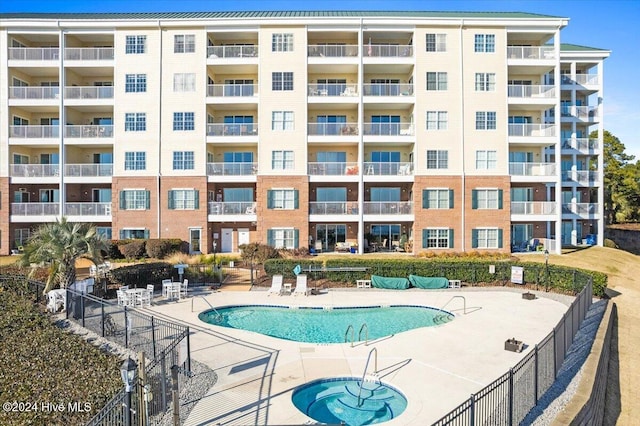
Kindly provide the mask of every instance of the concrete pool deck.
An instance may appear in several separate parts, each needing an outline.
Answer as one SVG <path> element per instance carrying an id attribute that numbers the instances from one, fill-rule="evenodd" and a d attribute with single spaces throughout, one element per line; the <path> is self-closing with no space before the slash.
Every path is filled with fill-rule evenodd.
<path id="1" fill-rule="evenodd" d="M 171 318 L 190 325 L 192 333 L 190 339 L 192 359 L 205 364 L 219 375 L 217 383 L 194 407 L 185 424 L 190 426 L 216 424 L 255 425 L 280 425 L 303 424 L 312 420 L 297 410 L 291 401 L 292 391 L 298 386 L 318 378 L 342 376 L 362 376 L 368 354 L 375 347 L 378 355 L 377 363 L 380 379 L 402 391 L 409 401 L 405 412 L 385 425 L 423 425 L 433 423 L 512 367 L 548 335 L 564 314 L 571 299 L 560 297 L 564 303 L 541 296 L 534 300 L 522 299 L 523 290 L 500 288 L 493 289 L 464 288 L 443 290 L 380 290 L 376 289 L 334 290 L 315 296 L 268 296 L 266 291 L 203 293 L 203 297 L 214 307 L 236 304 L 259 304 L 313 306 L 361 306 L 399 304 L 416 304 L 439 308 L 448 303 L 445 309 L 456 314 L 456 318 L 446 325 L 412 330 L 372 341 L 367 345 L 362 342 L 339 344 L 317 344 L 293 342 L 245 331 L 204 324 L 197 315 L 210 307 L 200 296 L 193 296 L 178 302 L 160 302 L 148 309 L 158 316 Z M 504 351 L 504 341 L 513 337 L 529 346 L 521 353 Z M 464 315 L 462 299 L 449 300 L 458 294 L 465 297 L 467 311 Z M 362 324 L 354 324 L 356 338 Z M 373 359 L 368 370 L 373 371 Z"/>

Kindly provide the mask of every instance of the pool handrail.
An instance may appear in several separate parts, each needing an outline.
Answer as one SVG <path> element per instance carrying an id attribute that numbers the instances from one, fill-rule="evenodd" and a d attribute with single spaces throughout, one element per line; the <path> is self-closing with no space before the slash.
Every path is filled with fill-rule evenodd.
<path id="1" fill-rule="evenodd" d="M 365 380 L 366 374 L 371 357 L 372 353 L 376 352 L 375 353 L 374 364 L 374 373 L 372 374 L 376 375 L 378 371 L 377 366 L 377 358 L 378 354 L 376 346 L 370 350 L 367 359 L 363 373 L 359 388 L 358 399 L 358 400 L 357 404 L 359 408 L 361 405 L 361 393 L 363 385 Z"/>
<path id="2" fill-rule="evenodd" d="M 350 324 L 347 328 L 345 332 L 345 340 L 344 338 L 345 343 L 347 342 L 349 330 L 351 330 L 351 347 L 355 346 L 354 345 L 354 335 L 355 333 L 354 328 L 352 324 Z"/>
<path id="3" fill-rule="evenodd" d="M 192 307 L 191 305 L 192 312 L 194 312 L 193 307 L 193 303 L 194 301 L 197 297 L 202 298 L 217 315 L 220 319 L 224 317 L 213 307 L 209 301 L 204 298 L 204 296 L 196 296 L 191 299 L 192 301 Z"/>
<path id="4" fill-rule="evenodd" d="M 457 298 L 462 298 L 463 300 L 463 312 L 466 316 L 466 299 L 465 297 L 460 295 L 458 295 L 451 297 L 440 309 L 440 310 L 444 310 L 444 306 L 445 307 L 453 300 Z"/>
<path id="5" fill-rule="evenodd" d="M 358 336 L 358 341 L 361 341 L 361 335 L 364 328 L 365 334 L 365 346 L 368 346 L 368 327 L 366 323 L 365 321 L 360 328 Z"/>

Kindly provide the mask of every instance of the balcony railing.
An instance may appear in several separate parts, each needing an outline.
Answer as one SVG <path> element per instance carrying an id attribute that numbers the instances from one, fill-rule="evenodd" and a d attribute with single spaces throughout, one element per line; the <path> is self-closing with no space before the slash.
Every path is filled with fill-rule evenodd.
<path id="1" fill-rule="evenodd" d="M 551 85 L 508 85 L 508 97 L 515 98 L 555 98 L 555 87 Z"/>
<path id="2" fill-rule="evenodd" d="M 111 216 L 112 212 L 111 210 L 112 206 L 112 202 L 106 202 L 102 203 L 96 202 L 79 202 L 75 203 L 65 203 L 64 207 L 65 211 L 65 215 L 72 216 Z"/>
<path id="3" fill-rule="evenodd" d="M 366 44 L 363 48 L 363 56 L 376 57 L 413 57 L 413 45 L 396 45 L 374 44 Z"/>
<path id="4" fill-rule="evenodd" d="M 256 95 L 258 86 L 257 84 L 209 84 L 207 87 L 207 96 L 212 97 L 252 97 Z"/>
<path id="5" fill-rule="evenodd" d="M 358 167 L 356 162 L 312 162 L 308 164 L 308 174 L 315 176 L 330 176 L 353 175 L 358 175 Z"/>
<path id="6" fill-rule="evenodd" d="M 561 80 L 562 84 L 568 84 L 591 85 L 599 85 L 599 78 L 598 74 L 576 74 L 574 78 L 571 77 L 571 75 L 565 75 L 567 74 L 561 76 Z"/>
<path id="7" fill-rule="evenodd" d="M 580 120 L 587 121 L 594 120 L 592 119 L 598 118 L 598 110 L 597 106 L 571 106 L 569 110 L 570 115 Z"/>
<path id="8" fill-rule="evenodd" d="M 389 215 L 400 214 L 413 214 L 412 202 L 408 201 L 404 201 L 393 202 L 387 201 L 385 202 L 364 202 L 364 214 L 373 214 L 378 215 L 385 214 Z"/>
<path id="9" fill-rule="evenodd" d="M 207 176 L 249 176 L 257 174 L 257 163 L 253 162 L 221 163 L 207 163 Z"/>
<path id="10" fill-rule="evenodd" d="M 65 125 L 65 138 L 113 138 L 113 125 Z"/>
<path id="11" fill-rule="evenodd" d="M 513 59 L 555 59 L 555 50 L 553 46 L 507 46 L 507 57 Z"/>
<path id="12" fill-rule="evenodd" d="M 8 59 L 10 60 L 45 61 L 58 60 L 60 49 L 57 47 L 10 47 L 8 53 Z"/>
<path id="13" fill-rule="evenodd" d="M 248 57 L 250 58 L 258 56 L 258 45 L 243 45 L 235 46 L 231 45 L 229 46 L 207 46 L 207 54 L 208 58 L 237 58 Z"/>
<path id="14" fill-rule="evenodd" d="M 365 162 L 364 165 L 363 171 L 365 175 L 381 176 L 404 175 L 413 175 L 413 163 L 409 162 Z"/>
<path id="15" fill-rule="evenodd" d="M 348 45 L 308 45 L 308 56 L 313 57 L 358 57 L 358 45 Z"/>
<path id="16" fill-rule="evenodd" d="M 509 169 L 510 175 L 515 176 L 555 176 L 556 172 L 556 163 L 542 163 L 524 162 L 526 163 L 510 162 L 509 165 Z"/>
<path id="17" fill-rule="evenodd" d="M 364 123 L 364 135 L 387 136 L 410 136 L 414 135 L 414 131 L 412 123 Z"/>
<path id="18" fill-rule="evenodd" d="M 70 99 L 114 99 L 114 90 L 113 86 L 65 86 L 65 98 Z"/>
<path id="19" fill-rule="evenodd" d="M 599 205 L 596 203 L 563 203 L 562 206 L 562 213 L 571 213 L 579 215 L 590 215 L 598 213 L 598 209 Z"/>
<path id="20" fill-rule="evenodd" d="M 9 128 L 9 138 L 16 138 L 37 139 L 41 138 L 55 138 L 59 137 L 59 125 L 11 125 Z"/>
<path id="21" fill-rule="evenodd" d="M 367 83 L 363 84 L 363 92 L 364 96 L 412 96 L 414 93 L 414 84 L 389 84 Z"/>
<path id="22" fill-rule="evenodd" d="M 572 170 L 568 171 L 562 171 L 562 181 L 571 182 L 583 182 L 587 183 L 594 182 L 598 181 L 600 175 L 598 171 Z"/>
<path id="23" fill-rule="evenodd" d="M 551 137 L 555 136 L 556 132 L 556 126 L 552 124 L 508 124 L 508 136 L 533 137 Z"/>
<path id="24" fill-rule="evenodd" d="M 213 215 L 252 215 L 256 214 L 256 202 L 208 202 L 208 214 Z"/>
<path id="25" fill-rule="evenodd" d="M 45 216 L 58 215 L 60 211 L 60 203 L 56 202 L 46 203 L 34 203 L 28 202 L 26 203 L 11 203 L 11 214 L 17 216 Z"/>
<path id="26" fill-rule="evenodd" d="M 324 215 L 342 214 L 353 215 L 358 215 L 358 202 L 309 202 L 309 214 Z"/>
<path id="27" fill-rule="evenodd" d="M 59 176 L 59 171 L 60 169 L 58 164 L 10 164 L 10 177 L 34 177 L 38 178 L 45 177 L 52 177 Z"/>
<path id="28" fill-rule="evenodd" d="M 72 48 L 64 48 L 65 56 L 66 60 L 90 61 L 103 60 L 114 60 L 114 47 L 92 47 L 78 48 L 74 47 Z"/>
<path id="29" fill-rule="evenodd" d="M 33 100 L 55 99 L 59 98 L 60 88 L 53 86 L 54 87 L 26 86 L 10 86 L 9 89 L 9 98 L 12 99 L 35 99 Z"/>
<path id="30" fill-rule="evenodd" d="M 95 164 L 87 163 L 82 164 L 65 164 L 65 176 L 70 177 L 108 177 L 113 176 L 113 164 L 107 163 Z"/>
<path id="31" fill-rule="evenodd" d="M 207 136 L 256 136 L 258 133 L 258 123 L 253 123 L 249 124 L 207 124 Z"/>
<path id="32" fill-rule="evenodd" d="M 598 139 L 588 138 L 570 138 L 564 140 L 562 146 L 563 149 L 574 149 L 582 152 L 586 152 L 599 149 Z"/>
<path id="33" fill-rule="evenodd" d="M 313 84 L 308 84 L 308 96 L 357 96 L 357 85 L 353 84 L 331 83 L 323 84 L 325 83 L 317 83 Z"/>
<path id="34" fill-rule="evenodd" d="M 358 135 L 358 130 L 357 123 L 308 123 L 308 135 L 313 136 L 351 136 Z"/>
<path id="35" fill-rule="evenodd" d="M 556 208 L 557 204 L 554 202 L 511 202 L 511 214 L 528 215 L 551 215 L 556 213 Z"/>

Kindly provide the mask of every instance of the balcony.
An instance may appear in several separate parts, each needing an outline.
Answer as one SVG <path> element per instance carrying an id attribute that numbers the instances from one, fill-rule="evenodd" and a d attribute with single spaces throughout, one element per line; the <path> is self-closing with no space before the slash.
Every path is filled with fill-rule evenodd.
<path id="1" fill-rule="evenodd" d="M 9 128 L 9 138 L 26 139 L 38 139 L 59 138 L 59 125 L 11 125 Z"/>
<path id="2" fill-rule="evenodd" d="M 309 202 L 309 215 L 358 215 L 358 203 L 354 201 L 346 201 L 344 202 Z"/>
<path id="3" fill-rule="evenodd" d="M 415 135 L 412 123 L 364 123 L 364 136 L 411 136 Z"/>
<path id="4" fill-rule="evenodd" d="M 382 57 L 386 58 L 409 57 L 413 57 L 413 45 L 398 45 L 376 44 L 368 44 L 363 47 L 363 56 L 368 57 Z"/>
<path id="5" fill-rule="evenodd" d="M 97 202 L 79 202 L 75 203 L 65 203 L 64 206 L 65 216 L 80 216 L 86 218 L 90 217 L 94 218 L 98 217 L 102 220 L 110 220 L 111 214 L 112 203 L 110 202 L 101 203 Z"/>
<path id="6" fill-rule="evenodd" d="M 528 60 L 551 59 L 555 59 L 555 48 L 552 46 L 507 46 L 507 59 L 524 59 Z"/>
<path id="7" fill-rule="evenodd" d="M 556 133 L 556 126 L 553 124 L 519 124 L 510 123 L 508 126 L 508 137 L 555 137 Z"/>
<path id="8" fill-rule="evenodd" d="M 316 83 L 312 84 L 308 84 L 308 97 L 354 97 L 358 96 L 357 89 L 357 85 L 353 84 L 331 83 Z M 335 103 L 335 100 L 331 101 Z"/>
<path id="9" fill-rule="evenodd" d="M 532 99 L 534 98 L 541 99 L 539 98 L 551 100 L 555 98 L 556 91 L 554 85 L 508 85 L 508 98 L 521 98 Z"/>
<path id="10" fill-rule="evenodd" d="M 514 202 L 512 201 L 510 205 L 511 209 L 511 215 L 554 215 L 557 210 L 557 203 L 549 201 L 539 202 Z"/>
<path id="11" fill-rule="evenodd" d="M 413 163 L 409 162 L 365 162 L 364 164 L 363 171 L 365 176 L 413 176 Z"/>
<path id="12" fill-rule="evenodd" d="M 598 139 L 588 138 L 572 138 L 566 139 L 562 142 L 562 150 L 574 150 L 578 151 L 582 154 L 588 155 L 592 155 L 599 151 L 599 146 Z"/>
<path id="13" fill-rule="evenodd" d="M 220 221 L 234 220 L 239 221 L 256 221 L 256 202 L 208 202 L 208 214 L 215 217 L 213 220 Z"/>
<path id="14" fill-rule="evenodd" d="M 333 58 L 352 57 L 358 57 L 358 45 L 348 45 L 308 45 L 308 57 L 329 57 Z"/>
<path id="15" fill-rule="evenodd" d="M 114 47 L 91 47 L 79 48 L 73 47 L 75 48 L 65 48 L 64 50 L 65 60 L 76 61 L 97 61 L 114 60 Z"/>
<path id="16" fill-rule="evenodd" d="M 113 138 L 113 125 L 65 125 L 65 138 L 81 138 L 85 139 L 108 138 Z"/>
<path id="17" fill-rule="evenodd" d="M 409 201 L 398 201 L 394 202 L 390 201 L 380 202 L 374 202 L 368 201 L 364 203 L 364 215 L 406 215 L 413 214 L 413 203 Z"/>
<path id="18" fill-rule="evenodd" d="M 358 175 L 358 166 L 356 162 L 310 162 L 308 165 L 308 174 L 312 176 L 335 176 L 354 175 Z"/>
<path id="19" fill-rule="evenodd" d="M 358 136 L 358 128 L 357 123 L 308 123 L 308 136 Z"/>
<path id="20" fill-rule="evenodd" d="M 60 48 L 56 47 L 10 47 L 8 50 L 8 60 L 25 61 L 57 61 L 59 57 Z"/>
<path id="21" fill-rule="evenodd" d="M 26 178 L 46 178 L 59 176 L 59 164 L 10 164 L 10 176 L 13 178 L 25 177 Z"/>
<path id="22" fill-rule="evenodd" d="M 414 84 L 387 84 L 367 83 L 363 84 L 363 92 L 364 96 L 373 96 L 377 97 L 382 96 L 394 97 L 407 96 L 414 96 Z"/>
<path id="23" fill-rule="evenodd" d="M 233 98 L 250 97 L 252 98 L 257 95 L 258 84 L 209 84 L 207 87 L 207 96 L 212 97 Z"/>
<path id="24" fill-rule="evenodd" d="M 258 45 L 231 45 L 227 46 L 207 46 L 207 56 L 209 59 L 222 58 L 254 58 L 258 57 Z"/>
<path id="25" fill-rule="evenodd" d="M 55 216 L 59 215 L 60 209 L 60 203 L 56 202 L 47 202 L 43 203 L 37 202 L 28 202 L 24 203 L 11 203 L 11 216 L 28 216 L 32 217 L 37 216 Z"/>
<path id="26" fill-rule="evenodd" d="M 600 79 L 598 74 L 577 74 L 573 77 L 567 74 L 561 76 L 561 81 L 562 85 L 570 85 L 575 84 L 583 86 L 595 86 L 599 85 Z"/>
<path id="27" fill-rule="evenodd" d="M 575 215 L 579 216 L 582 218 L 591 218 L 599 213 L 599 203 L 562 203 L 562 214 Z"/>
<path id="28" fill-rule="evenodd" d="M 39 100 L 58 99 L 60 91 L 59 87 L 45 87 L 15 86 L 11 86 L 9 89 L 9 99 L 34 100 Z"/>
<path id="29" fill-rule="evenodd" d="M 80 178 L 95 177 L 113 177 L 113 164 L 105 163 L 99 164 L 87 163 L 82 164 L 65 164 L 65 177 L 76 177 Z"/>
<path id="30" fill-rule="evenodd" d="M 64 94 L 66 99 L 81 99 L 90 100 L 107 99 L 111 100 L 114 99 L 114 88 L 111 86 L 65 86 Z"/>
<path id="31" fill-rule="evenodd" d="M 567 107 L 565 106 L 563 107 L 562 114 L 563 117 L 573 117 L 581 121 L 597 121 L 599 117 L 598 110 L 598 106 L 582 106 L 572 105 Z"/>
<path id="32" fill-rule="evenodd" d="M 249 124 L 207 124 L 207 136 L 222 137 L 258 136 L 258 123 L 251 123 Z"/>
<path id="33" fill-rule="evenodd" d="M 572 170 L 568 171 L 562 171 L 562 182 L 567 184 L 572 183 L 576 183 L 580 185 L 586 186 L 590 186 L 594 184 L 599 182 L 600 174 L 598 171 Z"/>
<path id="34" fill-rule="evenodd" d="M 537 163 L 529 162 L 523 163 L 511 162 L 509 165 L 509 174 L 510 172 L 512 182 L 528 182 L 551 181 L 555 181 L 557 168 L 555 163 Z"/>

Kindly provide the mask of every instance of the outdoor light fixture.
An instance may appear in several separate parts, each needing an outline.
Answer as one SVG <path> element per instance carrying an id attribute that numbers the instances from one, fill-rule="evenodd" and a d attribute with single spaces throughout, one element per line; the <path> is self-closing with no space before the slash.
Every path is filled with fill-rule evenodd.
<path id="1" fill-rule="evenodd" d="M 546 276 L 545 283 L 545 291 L 547 291 L 548 293 L 549 279 L 549 266 L 548 268 L 549 253 L 548 249 L 546 249 L 544 250 L 545 262 Z"/>
<path id="2" fill-rule="evenodd" d="M 126 414 L 125 416 L 126 426 L 130 426 L 132 418 L 131 409 L 131 395 L 132 389 L 135 383 L 135 378 L 137 370 L 137 364 L 134 360 L 129 357 L 123 363 L 120 368 L 121 372 L 121 376 L 123 383 L 125 387 L 126 396 L 125 405 Z"/>

